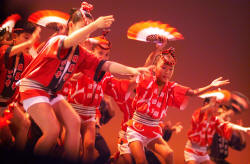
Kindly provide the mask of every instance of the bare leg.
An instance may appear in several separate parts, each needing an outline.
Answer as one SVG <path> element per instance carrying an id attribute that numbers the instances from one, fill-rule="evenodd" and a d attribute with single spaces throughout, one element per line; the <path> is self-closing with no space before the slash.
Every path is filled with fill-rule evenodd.
<path id="1" fill-rule="evenodd" d="M 135 160 L 136 164 L 147 164 L 147 159 L 146 161 L 145 153 L 143 148 L 143 144 L 139 141 L 134 141 L 129 144 L 130 150 Z"/>
<path id="2" fill-rule="evenodd" d="M 168 146 L 167 142 L 162 139 L 162 137 L 158 138 L 152 141 L 148 144 L 148 148 L 158 154 L 164 159 L 167 164 L 171 164 L 175 163 L 173 161 L 173 150 Z"/>
<path id="3" fill-rule="evenodd" d="M 57 117 L 64 126 L 65 128 L 65 137 L 64 142 L 65 152 L 66 158 L 73 160 L 77 160 L 79 156 L 80 140 L 80 118 L 79 116 L 72 107 L 66 100 L 61 100 L 56 103 L 53 106 L 54 109 Z"/>
<path id="4" fill-rule="evenodd" d="M 28 110 L 28 112 L 37 125 L 39 126 L 43 134 L 42 135 L 37 142 L 35 146 L 34 151 L 35 154 L 44 155 L 49 155 L 49 153 L 53 146 L 55 146 L 60 130 L 60 126 L 53 109 L 50 104 L 46 103 L 39 103 L 32 105 Z"/>
<path id="5" fill-rule="evenodd" d="M 89 163 L 93 163 L 95 159 L 94 158 L 95 142 L 95 122 L 86 122 L 88 123 L 83 123 L 82 126 L 83 130 L 82 128 L 83 144 L 83 158 L 84 162 Z"/>

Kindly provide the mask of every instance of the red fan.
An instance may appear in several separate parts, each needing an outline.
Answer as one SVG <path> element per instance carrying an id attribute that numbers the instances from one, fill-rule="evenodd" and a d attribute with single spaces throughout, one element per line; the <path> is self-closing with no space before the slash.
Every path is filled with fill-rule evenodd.
<path id="1" fill-rule="evenodd" d="M 29 16 L 28 21 L 29 21 L 36 24 L 46 27 L 48 27 L 49 24 L 54 23 L 60 24 L 66 26 L 69 18 L 69 14 L 60 11 L 54 10 L 41 10 L 34 13 Z"/>
<path id="2" fill-rule="evenodd" d="M 165 24 L 160 23 L 162 22 L 156 21 L 145 21 L 137 23 L 136 23 L 129 27 L 127 34 L 127 37 L 130 39 L 139 40 L 137 41 L 152 42 L 160 43 L 164 40 L 162 39 L 165 38 L 169 40 L 175 40 L 184 39 L 184 38 L 181 33 L 177 32 L 177 29 L 170 26 L 171 25 Z"/>
<path id="3" fill-rule="evenodd" d="M 7 19 L 2 23 L 1 28 L 5 28 L 8 30 L 6 31 L 12 32 L 12 31 L 14 27 L 16 22 L 21 19 L 21 16 L 18 14 L 12 14 L 11 16 L 7 17 Z"/>

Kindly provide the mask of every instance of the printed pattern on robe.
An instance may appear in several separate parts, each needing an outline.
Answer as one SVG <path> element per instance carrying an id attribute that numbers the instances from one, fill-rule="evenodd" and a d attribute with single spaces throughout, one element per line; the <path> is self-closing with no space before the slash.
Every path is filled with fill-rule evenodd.
<path id="1" fill-rule="evenodd" d="M 141 75 L 143 76 L 138 76 L 137 80 L 136 95 L 132 105 L 135 110 L 134 115 L 133 113 L 133 118 L 128 121 L 128 124 L 130 128 L 144 136 L 151 138 L 158 137 L 156 136 L 162 135 L 162 130 L 159 124 L 161 120 L 165 118 L 168 107 L 169 106 L 181 108 L 186 99 L 186 92 L 190 88 L 179 85 L 176 83 L 170 82 L 166 83 L 162 90 L 158 96 L 158 86 L 156 82 L 156 77 L 152 75 L 148 76 Z"/>
<path id="2" fill-rule="evenodd" d="M 67 99 L 72 105 L 77 112 L 82 116 L 95 116 L 100 104 L 103 97 L 103 91 L 102 82 L 104 80 L 111 77 L 111 73 L 106 73 L 102 81 L 101 82 L 98 83 L 91 79 L 88 75 L 84 74 L 83 75 L 77 82 L 73 81 L 67 81 L 64 86 L 62 92 L 63 95 L 67 97 Z"/>
<path id="3" fill-rule="evenodd" d="M 176 84 L 178 83 L 170 82 L 166 83 L 162 90 L 160 94 L 158 94 L 158 86 L 156 82 L 156 77 L 154 76 L 144 77 L 146 76 L 140 76 L 137 80 L 138 85 L 137 85 L 135 98 L 133 102 L 133 106 L 136 110 L 136 112 L 146 115 L 153 119 L 158 119 L 159 121 L 165 117 L 166 115 L 167 110 L 169 106 L 180 108 L 186 99 L 186 93 L 189 88 Z"/>
<path id="4" fill-rule="evenodd" d="M 123 118 L 121 126 L 122 131 L 126 131 L 128 125 L 126 123 L 130 118 L 131 120 L 134 112 L 134 108 L 132 108 L 132 104 L 133 100 L 130 96 L 130 93 L 128 88 L 130 83 L 129 80 L 121 80 L 114 78 L 112 76 L 108 76 L 104 78 L 102 82 L 104 93 L 112 97 L 113 97 L 123 114 Z"/>
<path id="5" fill-rule="evenodd" d="M 92 54 L 90 54 L 84 50 L 80 45 L 79 48 L 79 56 L 74 55 L 69 66 L 66 71 L 64 75 L 62 73 L 65 65 L 65 61 L 70 52 L 71 48 L 63 48 L 63 42 L 66 37 L 67 36 L 59 35 L 50 39 L 43 48 L 38 55 L 27 68 L 22 75 L 22 78 L 26 78 L 40 83 L 44 87 L 51 89 L 57 88 L 56 91 L 62 89 L 56 86 L 59 84 L 57 82 L 52 84 L 53 78 L 58 79 L 63 79 L 60 81 L 63 81 L 60 85 L 62 86 L 64 81 L 70 78 L 74 72 L 84 72 L 84 70 L 88 70 L 93 73 L 90 75 L 93 76 L 96 74 L 99 75 L 99 70 L 101 73 L 101 69 L 97 70 L 97 68 L 101 67 L 105 62 L 100 60 Z M 76 48 L 75 54 L 78 52 Z"/>
<path id="6" fill-rule="evenodd" d="M 200 146 L 207 146 L 211 145 L 213 138 L 214 134 L 217 132 L 222 136 L 227 139 L 229 139 L 232 133 L 232 128 L 229 123 L 222 120 L 217 117 L 213 117 L 208 121 L 205 114 L 201 114 L 200 109 L 197 109 L 192 116 L 192 128 L 188 133 L 188 137 L 191 142 L 196 144 Z"/>
<path id="7" fill-rule="evenodd" d="M 12 57 L 9 57 L 12 46 L 5 45 L 1 47 L 0 52 L 0 69 L 1 67 L 0 76 L 1 77 L 0 84 L 0 93 L 1 97 L 6 98 L 11 98 L 15 96 L 16 87 L 16 83 L 21 77 L 21 75 L 24 69 L 25 69 L 32 59 L 32 57 L 28 54 L 23 54 L 23 53 L 19 55 L 19 59 L 16 68 L 15 67 L 16 61 L 18 58 L 16 55 Z"/>

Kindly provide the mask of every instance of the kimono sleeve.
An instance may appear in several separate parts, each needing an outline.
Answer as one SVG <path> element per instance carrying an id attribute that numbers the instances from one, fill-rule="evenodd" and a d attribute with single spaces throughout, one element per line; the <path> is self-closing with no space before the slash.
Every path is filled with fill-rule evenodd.
<path id="1" fill-rule="evenodd" d="M 123 80 L 117 79 L 113 77 L 109 77 L 104 79 L 103 88 L 104 93 L 114 98 L 115 101 L 121 102 L 125 101 L 127 92 L 128 91 L 129 83 L 130 85 L 129 80 Z"/>
<path id="2" fill-rule="evenodd" d="M 187 102 L 188 98 L 187 100 L 188 97 L 186 95 L 187 91 L 191 88 L 183 86 L 182 85 L 176 84 L 173 89 L 172 93 L 171 97 L 172 95 L 173 100 L 171 106 L 173 106 L 179 108 L 181 109 L 179 110 L 184 110 L 186 106 L 188 101 Z"/>

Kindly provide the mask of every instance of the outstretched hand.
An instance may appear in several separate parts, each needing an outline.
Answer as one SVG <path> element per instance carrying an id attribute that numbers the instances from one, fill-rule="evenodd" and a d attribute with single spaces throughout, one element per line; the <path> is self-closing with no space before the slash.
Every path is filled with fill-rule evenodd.
<path id="1" fill-rule="evenodd" d="M 145 75 L 150 74 L 150 72 L 156 67 L 153 65 L 151 65 L 147 67 L 139 67 L 135 68 L 137 72 L 136 71 L 136 75 L 143 74 L 147 74 Z"/>
<path id="2" fill-rule="evenodd" d="M 113 15 L 108 15 L 110 16 L 102 16 L 95 20 L 95 23 L 98 28 L 109 28 L 112 24 L 114 22 L 114 18 Z"/>
<path id="3" fill-rule="evenodd" d="M 135 80 L 137 76 L 143 74 L 147 76 L 148 75 L 151 73 L 155 66 L 151 65 L 147 67 L 142 67 L 132 68 L 132 75 L 130 76 L 130 80 Z"/>
<path id="4" fill-rule="evenodd" d="M 227 79 L 228 80 L 222 80 L 223 77 L 220 77 L 216 79 L 212 81 L 213 82 L 209 85 L 215 87 L 219 87 L 230 83 L 231 82 Z"/>

